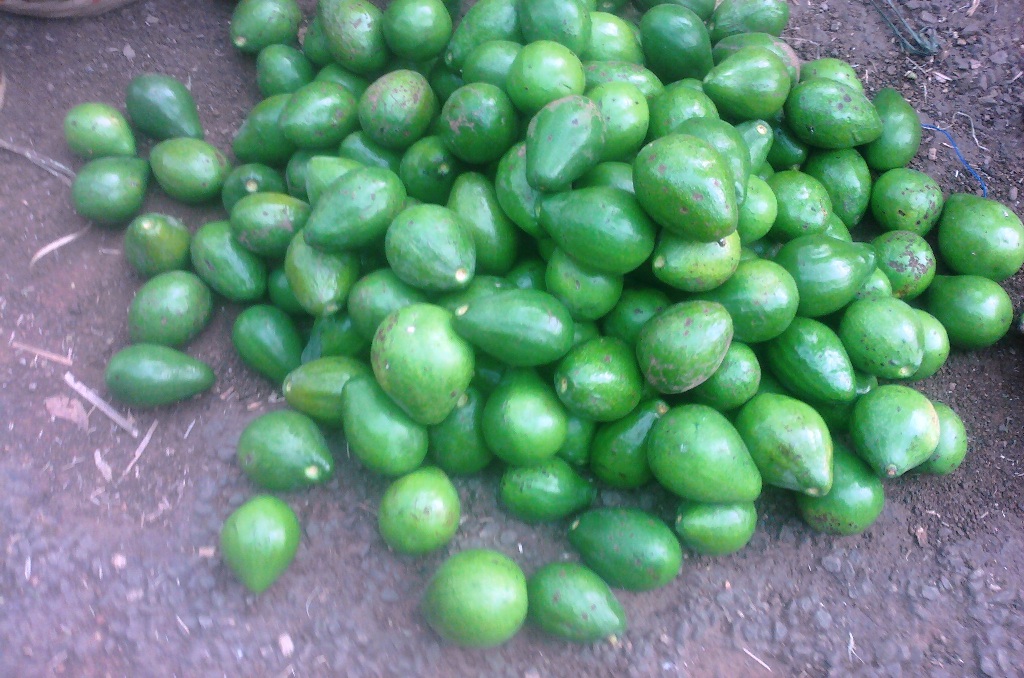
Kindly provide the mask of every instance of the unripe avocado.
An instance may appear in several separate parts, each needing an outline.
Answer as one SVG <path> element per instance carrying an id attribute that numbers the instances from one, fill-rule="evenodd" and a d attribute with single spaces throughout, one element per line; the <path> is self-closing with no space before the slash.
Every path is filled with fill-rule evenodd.
<path id="1" fill-rule="evenodd" d="M 325 438 L 313 420 L 301 413 L 289 410 L 277 410 L 260 416 L 249 423 L 241 433 L 237 447 L 238 464 L 249 479 L 263 489 L 275 491 L 288 491 L 325 483 L 333 477 L 334 461 Z"/>

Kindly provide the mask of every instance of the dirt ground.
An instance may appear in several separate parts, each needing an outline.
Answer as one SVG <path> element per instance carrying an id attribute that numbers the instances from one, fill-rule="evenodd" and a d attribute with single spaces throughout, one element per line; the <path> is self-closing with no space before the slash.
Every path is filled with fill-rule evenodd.
<path id="1" fill-rule="evenodd" d="M 138 460 L 135 440 L 97 411 L 73 421 L 90 408 L 62 380 L 66 372 L 102 393 L 105 362 L 127 342 L 125 311 L 139 282 L 122 259 L 120 232 L 96 228 L 30 269 L 29 259 L 42 245 L 87 226 L 72 210 L 68 186 L 17 156 L 0 150 L 0 331 L 0 493 L 0 675 L 493 676 L 978 675 L 1024 675 L 1024 373 L 1024 343 L 1015 333 L 987 351 L 953 355 L 940 373 L 919 387 L 963 416 L 971 437 L 970 455 L 951 478 L 913 477 L 887 484 L 887 505 L 878 523 L 861 536 L 835 539 L 815 534 L 798 521 L 790 496 L 768 490 L 759 502 L 760 524 L 748 549 L 720 560 L 690 557 L 677 580 L 665 589 L 643 594 L 620 593 L 631 627 L 617 642 L 581 647 L 553 641 L 528 628 L 498 650 L 466 651 L 444 644 L 423 624 L 415 605 L 427 579 L 446 554 L 406 559 L 389 552 L 376 531 L 375 506 L 386 482 L 363 471 L 338 445 L 339 475 L 328 487 L 286 496 L 305 528 L 297 558 L 289 570 L 265 595 L 250 596 L 220 562 L 216 547 L 220 525 L 233 508 L 255 493 L 234 463 L 234 445 L 244 424 L 279 401 L 267 383 L 249 373 L 231 349 L 228 332 L 237 308 L 222 303 L 210 328 L 189 348 L 218 372 L 213 392 L 175 407 L 132 413 L 139 431 L 156 430 Z M 168 0 L 135 4 L 93 20 L 43 21 L 0 14 L 0 61 L 6 73 L 6 102 L 0 113 L 0 138 L 77 168 L 62 139 L 61 118 L 73 104 L 97 99 L 122 107 L 126 82 L 141 71 L 161 71 L 190 82 L 209 140 L 227 151 L 234 130 L 257 98 L 252 61 L 233 50 L 226 37 L 232 2 Z M 838 56 L 853 62 L 870 92 L 893 85 L 912 100 L 927 121 L 950 129 L 968 160 L 980 169 L 992 195 L 1022 214 L 1024 15 L 1021 0 L 904 0 L 911 25 L 931 29 L 943 48 L 935 58 L 907 58 L 867 0 L 794 1 L 789 39 L 803 57 Z M 530 572 L 549 560 L 570 556 L 562 524 L 533 528 L 504 516 L 495 503 L 496 474 L 458 482 L 466 518 L 448 552 L 480 546 L 502 549 Z M 977 189 L 942 139 L 927 132 L 916 166 L 936 176 L 946 192 Z M 145 208 L 178 214 L 193 228 L 222 214 L 216 209 L 186 209 L 151 191 Z M 603 492 L 600 501 L 672 509 L 664 495 Z M 1024 276 L 1006 282 L 1018 313 L 1024 310 Z M 64 362 L 38 357 L 22 344 L 67 356 Z"/>

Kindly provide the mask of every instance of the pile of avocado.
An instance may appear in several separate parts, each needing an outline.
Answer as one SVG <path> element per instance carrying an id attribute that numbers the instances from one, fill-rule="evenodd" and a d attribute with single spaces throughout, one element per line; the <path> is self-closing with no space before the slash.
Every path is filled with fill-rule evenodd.
<path id="1" fill-rule="evenodd" d="M 233 138 L 235 165 L 205 140 L 192 96 L 180 82 L 158 73 L 139 76 L 127 88 L 127 119 L 108 104 L 86 103 L 67 113 L 69 147 L 89 161 L 78 174 L 72 195 L 78 213 L 100 224 L 123 227 L 125 258 L 146 280 L 128 310 L 131 345 L 112 356 L 105 377 L 110 394 L 132 407 L 153 407 L 195 396 L 215 383 L 212 368 L 181 350 L 211 319 L 213 294 L 240 305 L 231 338 L 243 361 L 281 390 L 292 409 L 269 412 L 250 423 L 238 441 L 238 464 L 255 485 L 271 493 L 292 491 L 329 481 L 336 467 L 323 430 L 343 430 L 349 450 L 365 468 L 394 480 L 380 501 L 379 532 L 393 550 L 420 555 L 446 547 L 459 527 L 460 501 L 452 479 L 501 465 L 500 502 L 511 515 L 527 523 L 563 521 L 581 562 L 551 562 L 528 578 L 509 556 L 488 549 L 456 552 L 436 571 L 422 599 L 423 615 L 440 636 L 461 645 L 492 646 L 510 639 L 527 619 L 556 636 L 587 643 L 624 632 L 627 617 L 611 589 L 651 590 L 674 580 L 686 549 L 714 557 L 746 546 L 757 525 L 756 502 L 765 484 L 793 492 L 801 515 L 812 528 L 837 535 L 858 534 L 874 522 L 885 503 L 882 482 L 910 472 L 945 474 L 957 469 L 968 449 L 964 425 L 953 410 L 907 385 L 939 372 L 951 350 L 989 347 L 1008 332 L 1014 309 L 1001 284 L 1024 264 L 1024 225 L 1001 203 L 965 193 L 945 197 L 933 178 L 906 167 L 918 151 L 922 133 L 917 113 L 897 91 L 883 88 L 870 100 L 852 67 L 829 57 L 803 64 L 779 37 L 789 19 L 786 0 L 639 1 L 631 8 L 621 0 L 479 0 L 453 29 L 458 2 L 395 0 L 383 12 L 365 0 L 322 0 L 299 41 L 302 14 L 294 0 L 240 0 L 230 25 L 233 45 L 254 56 L 262 96 Z M 287 504 L 267 493 L 248 501 L 225 521 L 222 558 L 250 590 L 262 592 L 287 568 L 298 548 L 300 525 Z M 166 194 L 192 205 L 221 199 L 228 218 L 192 230 L 169 214 L 139 214 L 151 176 Z M 636 507 L 594 507 L 598 486 L 638 491 L 654 482 L 679 503 L 672 525 Z M 147 160 L 137 157 L 133 127 L 157 142 Z"/>

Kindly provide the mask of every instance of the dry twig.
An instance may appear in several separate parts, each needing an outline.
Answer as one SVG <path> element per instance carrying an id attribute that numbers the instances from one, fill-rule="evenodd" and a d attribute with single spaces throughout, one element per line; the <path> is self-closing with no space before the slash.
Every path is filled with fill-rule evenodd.
<path id="1" fill-rule="evenodd" d="M 134 438 L 138 438 L 139 432 L 132 421 L 122 416 L 115 410 L 94 391 L 80 382 L 79 383 L 69 371 L 64 376 L 64 381 L 77 393 L 92 404 L 116 424 L 127 432 Z"/>
<path id="2" fill-rule="evenodd" d="M 119 482 L 125 478 L 140 459 L 142 454 L 148 445 L 158 424 L 158 420 L 155 419 L 135 451 L 134 456 L 119 478 Z"/>
<path id="3" fill-rule="evenodd" d="M 69 367 L 73 364 L 70 358 L 14 340 L 12 340 L 9 345 L 14 349 L 27 351 L 46 360 L 60 364 Z"/>
<path id="4" fill-rule="evenodd" d="M 769 672 L 773 672 L 770 666 L 746 648 L 741 648 L 744 653 L 752 659 Z"/>
<path id="5" fill-rule="evenodd" d="M 0 149 L 5 150 L 21 157 L 59 179 L 69 187 L 72 185 L 72 181 L 75 175 L 71 169 L 55 160 L 41 155 L 28 148 L 0 139 Z"/>
<path id="6" fill-rule="evenodd" d="M 80 238 L 90 231 L 91 226 L 88 226 L 76 232 L 61 237 L 55 240 L 41 248 L 33 255 L 29 262 L 30 269 L 42 258 L 48 254 Z"/>

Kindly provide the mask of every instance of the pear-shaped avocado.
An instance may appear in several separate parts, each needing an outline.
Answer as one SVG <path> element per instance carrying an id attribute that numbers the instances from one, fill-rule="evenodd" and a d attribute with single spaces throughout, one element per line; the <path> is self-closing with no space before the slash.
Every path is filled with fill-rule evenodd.
<path id="1" fill-rule="evenodd" d="M 449 10 L 441 0 L 396 0 L 388 4 L 383 14 L 382 27 L 385 40 L 389 48 L 396 56 L 415 62 L 425 62 L 442 56 L 452 34 L 453 20 Z"/>
<path id="2" fill-rule="evenodd" d="M 838 81 L 856 90 L 863 92 L 863 85 L 853 67 L 848 62 L 835 58 L 827 57 L 805 62 L 801 67 L 800 81 L 805 81 L 814 78 L 826 78 Z"/>
<path id="3" fill-rule="evenodd" d="M 671 409 L 653 425 L 646 443 L 648 460 L 653 474 L 661 485 L 678 496 L 694 501 L 715 503 L 753 502 L 760 494 L 762 485 L 761 477 L 739 433 L 723 415 L 708 406 L 696 404 L 688 404 Z"/>
<path id="4" fill-rule="evenodd" d="M 927 397 L 911 388 L 896 384 L 887 384 L 874 389 L 860 398 L 854 407 L 850 422 L 850 435 L 856 453 L 868 463 L 879 477 L 890 478 L 902 475 L 926 460 L 934 453 L 940 438 L 940 423 L 934 407 Z"/>
<path id="5" fill-rule="evenodd" d="M 569 529 L 568 539 L 580 554 L 583 561 L 611 586 L 636 591 L 652 590 L 668 584 L 677 576 L 681 565 L 682 553 L 678 540 L 666 524 L 659 519 L 641 510 L 632 508 L 601 508 L 588 511 L 575 520 Z"/>
<path id="6" fill-rule="evenodd" d="M 671 287 L 688 292 L 700 292 L 716 288 L 730 278 L 738 266 L 741 254 L 740 234 L 736 231 L 718 241 L 708 242 L 695 241 L 663 230 L 654 249 L 651 265 L 654 276 Z"/>
<path id="7" fill-rule="evenodd" d="M 284 256 L 292 240 L 308 221 L 310 208 L 306 202 L 283 193 L 257 192 L 246 196 L 237 201 L 231 211 L 230 216 L 232 235 L 239 244 L 255 254 L 275 260 Z"/>
<path id="8" fill-rule="evenodd" d="M 872 103 L 860 92 L 835 80 L 823 78 L 815 78 L 796 84 L 785 103 L 785 116 L 788 127 L 798 139 L 811 146 L 827 149 L 841 149 L 867 144 L 879 138 L 883 130 L 882 122 Z"/>
<path id="9" fill-rule="evenodd" d="M 573 182 L 597 164 L 602 158 L 605 140 L 604 121 L 600 110 L 592 100 L 581 95 L 571 95 L 554 100 L 541 108 L 531 119 L 526 135 L 526 174 L 528 182 L 536 189 L 546 192 L 566 191 Z"/>
<path id="10" fill-rule="evenodd" d="M 397 276 L 405 282 L 419 289 L 430 292 L 445 292 L 464 288 L 472 281 L 476 268 L 476 248 L 469 229 L 463 225 L 463 219 L 453 210 L 437 205 L 422 204 L 409 207 L 398 214 L 387 228 L 384 247 L 388 262 Z"/>
<path id="11" fill-rule="evenodd" d="M 388 268 L 381 268 L 367 274 L 354 283 L 348 295 L 347 308 L 357 331 L 368 340 L 372 339 L 383 319 L 392 312 L 407 305 L 426 302 L 427 298 L 422 292 L 403 282 Z"/>
<path id="12" fill-rule="evenodd" d="M 605 582 L 597 573 L 580 564 L 568 562 L 553 562 L 542 567 L 531 576 L 527 583 L 529 605 L 528 620 L 546 632 L 561 638 L 580 643 L 595 642 L 623 633 L 626 628 L 626 615 L 621 605 Z"/>
<path id="13" fill-rule="evenodd" d="M 527 44 L 519 51 L 510 66 L 504 89 L 516 108 L 526 116 L 532 116 L 549 103 L 566 96 L 583 95 L 587 82 L 582 63 L 576 53 L 558 42 L 547 40 L 538 40 Z"/>
<path id="14" fill-rule="evenodd" d="M 443 205 L 447 203 L 455 181 L 462 173 L 464 165 L 444 144 L 440 136 L 430 135 L 420 139 L 407 149 L 402 157 L 398 173 L 409 197 L 428 203 Z"/>
<path id="15" fill-rule="evenodd" d="M 254 593 L 260 593 L 267 589 L 290 565 L 297 551 L 302 529 L 294 512 L 281 500 L 269 495 L 257 495 L 235 510 L 225 521 L 220 533 L 220 544 L 222 556 L 225 562 L 243 584 Z"/>
<path id="16" fill-rule="evenodd" d="M 481 0 L 470 7 L 454 30 L 443 58 L 445 64 L 457 72 L 463 68 L 464 62 L 470 53 L 479 45 L 490 40 L 503 40 L 520 43 L 523 41 L 520 25 L 517 0 Z"/>
<path id="17" fill-rule="evenodd" d="M 968 438 L 964 423 L 957 413 L 946 404 L 932 400 L 933 406 L 939 419 L 940 432 L 939 441 L 934 452 L 923 462 L 914 468 L 915 472 L 943 475 L 950 474 L 958 468 L 965 458 L 968 450 Z"/>
<path id="18" fill-rule="evenodd" d="M 260 416 L 249 423 L 242 432 L 237 445 L 237 457 L 239 465 L 248 478 L 263 489 L 275 491 L 288 491 L 329 482 L 333 475 L 334 462 L 326 440 L 314 421 L 304 414 L 289 410 L 277 410 Z"/>
<path id="19" fill-rule="evenodd" d="M 391 548 L 401 553 L 414 554 L 428 553 L 442 547 L 450 541 L 458 528 L 461 512 L 461 508 L 458 491 L 444 472 L 436 467 L 426 467 L 414 471 L 394 481 L 386 490 L 381 500 L 378 515 L 378 526 L 382 537 Z"/>
<path id="20" fill-rule="evenodd" d="M 740 262 L 734 274 L 722 285 L 712 290 L 700 294 L 701 298 L 721 304 L 732 318 L 735 340 L 747 343 L 756 343 L 768 340 L 779 335 L 786 329 L 796 316 L 800 298 L 797 286 L 791 274 L 783 267 L 772 261 L 761 259 L 753 259 Z"/>
<path id="21" fill-rule="evenodd" d="M 142 276 L 148 278 L 167 271 L 186 269 L 189 264 L 189 251 L 191 235 L 187 227 L 178 219 L 169 215 L 157 213 L 147 213 L 133 219 L 126 229 L 124 237 L 124 251 L 126 260 Z"/>
<path id="22" fill-rule="evenodd" d="M 555 390 L 559 398 L 570 412 L 600 422 L 617 420 L 631 412 L 640 402 L 644 386 L 643 378 L 640 373 L 633 348 L 620 339 L 612 337 L 599 337 L 581 343 L 573 348 L 559 363 L 554 376 Z"/>
<path id="23" fill-rule="evenodd" d="M 703 79 L 704 91 L 714 102 L 721 114 L 728 118 L 738 120 L 767 119 L 777 115 L 786 102 L 791 86 L 790 78 L 785 62 L 773 51 L 765 47 L 750 46 L 742 48 L 712 68 Z"/>
<path id="24" fill-rule="evenodd" d="M 938 246 L 943 258 L 955 272 L 966 275 L 984 276 L 997 282 L 1001 282 L 1016 274 L 1024 263 L 1024 226 L 1019 218 L 1011 209 L 997 201 L 969 194 L 958 193 L 950 196 L 944 206 L 938 228 Z"/>
<path id="25" fill-rule="evenodd" d="M 276 307 L 263 304 L 256 304 L 239 313 L 232 328 L 232 341 L 242 360 L 251 368 L 267 378 L 278 387 L 289 373 L 300 365 L 303 342 L 293 320 L 283 311 Z"/>
<path id="26" fill-rule="evenodd" d="M 611 487 L 621 489 L 636 489 L 645 485 L 653 479 L 647 452 L 647 438 L 654 423 L 669 411 L 668 405 L 660 399 L 651 399 L 641 403 L 631 412 L 621 419 L 602 425 L 594 435 L 590 451 L 589 462 L 590 470 L 597 479 Z"/>
<path id="27" fill-rule="evenodd" d="M 724 306 L 716 302 L 700 301 L 690 301 L 673 304 L 646 323 L 637 340 L 636 351 L 640 367 L 648 382 L 660 393 L 682 393 L 702 383 L 716 371 L 724 358 L 733 336 L 733 323 L 729 313 Z"/>
<path id="28" fill-rule="evenodd" d="M 150 165 L 158 185 L 171 197 L 189 204 L 197 204 L 209 201 L 220 196 L 223 184 L 229 170 L 228 160 L 220 150 L 205 141 L 188 137 L 163 140 L 153 147 L 150 154 Z"/>
<path id="29" fill-rule="evenodd" d="M 214 291 L 235 302 L 253 302 L 262 298 L 267 289 L 268 275 L 267 266 L 261 258 L 244 247 L 233 237 L 229 221 L 214 221 L 203 225 L 194 234 L 190 247 L 190 254 L 194 270 Z"/>
<path id="30" fill-rule="evenodd" d="M 358 103 L 354 96 L 342 86 L 330 81 L 314 81 L 294 91 L 279 117 L 279 126 L 283 135 L 299 148 L 318 149 L 333 148 L 358 127 Z"/>
<path id="31" fill-rule="evenodd" d="M 757 512 L 753 502 L 741 502 L 721 504 L 706 504 L 684 501 L 677 509 L 674 528 L 684 546 L 702 555 L 717 556 L 727 555 L 740 550 L 749 542 L 755 531 L 757 522 Z"/>
<path id="32" fill-rule="evenodd" d="M 240 0 L 233 11 L 230 26 L 230 34 L 232 42 L 239 50 L 246 53 L 255 54 L 268 45 L 290 43 L 295 42 L 299 25 L 302 19 L 302 12 L 296 0 Z"/>
<path id="33" fill-rule="evenodd" d="M 869 167 L 877 171 L 883 171 L 906 166 L 917 153 L 920 145 L 922 130 L 920 118 L 911 104 L 895 89 L 887 87 L 879 90 L 874 96 L 873 103 L 883 126 L 879 137 L 862 148 L 862 153 Z"/>
<path id="34" fill-rule="evenodd" d="M 90 161 L 79 170 L 72 185 L 72 200 L 76 213 L 103 226 L 120 226 L 132 220 L 141 210 L 148 186 L 150 171 L 149 162 L 140 158 L 120 156 L 108 156 Z"/>
<path id="35" fill-rule="evenodd" d="M 538 215 L 541 192 L 530 185 L 526 176 L 526 142 L 519 142 L 512 146 L 501 158 L 495 174 L 495 189 L 498 202 L 505 214 L 526 233 L 534 237 L 540 237 L 546 235 L 539 224 Z"/>
<path id="36" fill-rule="evenodd" d="M 575 189 L 547 196 L 540 202 L 539 220 L 542 227 L 565 252 L 581 263 L 612 274 L 624 274 L 636 269 L 650 256 L 655 244 L 656 227 L 632 195 L 619 189 L 604 187 Z"/>
<path id="37" fill-rule="evenodd" d="M 876 256 L 872 246 L 862 243 L 848 243 L 823 234 L 800 236 L 784 245 L 774 259 L 775 263 L 783 267 L 792 275 L 799 293 L 798 312 L 805 317 L 816 318 L 837 311 L 851 302 L 875 268 Z"/>
<path id="38" fill-rule="evenodd" d="M 543 286 L 568 308 L 576 323 L 577 330 L 582 326 L 581 321 L 593 321 L 606 315 L 618 301 L 624 286 L 623 276 L 604 272 L 577 261 L 560 248 L 556 247 L 549 257 L 544 273 Z"/>
<path id="39" fill-rule="evenodd" d="M 710 241 L 721 239 L 736 230 L 738 219 L 738 207 L 732 178 L 728 165 L 719 152 L 706 142 L 690 135 L 674 134 L 653 141 L 642 148 L 634 161 L 634 183 L 637 200 L 654 220 L 672 232 L 695 240 Z"/>
<path id="40" fill-rule="evenodd" d="M 328 50 L 338 64 L 356 74 L 370 74 L 380 71 L 386 64 L 390 55 L 383 33 L 383 13 L 368 0 L 324 0 L 317 4 L 317 13 L 323 28 Z"/>
<path id="41" fill-rule="evenodd" d="M 341 396 L 345 385 L 352 377 L 369 375 L 371 370 L 362 362 L 352 357 L 335 355 L 321 357 L 307 361 L 287 375 L 282 386 L 282 393 L 290 406 L 296 410 L 312 418 L 322 425 L 334 427 L 341 427 Z"/>
<path id="42" fill-rule="evenodd" d="M 785 0 L 724 0 L 715 9 L 709 21 L 711 40 L 716 42 L 731 35 L 753 32 L 764 32 L 776 36 L 780 35 L 787 25 L 789 17 L 789 6 Z"/>
<path id="43" fill-rule="evenodd" d="M 797 493 L 796 501 L 799 512 L 806 523 L 817 531 L 829 534 L 848 536 L 861 533 L 874 523 L 884 507 L 884 489 L 880 480 L 863 461 L 841 444 L 836 444 L 833 457 L 833 486 L 825 496 L 815 497 Z"/>
<path id="44" fill-rule="evenodd" d="M 914 309 L 921 324 L 923 355 L 921 363 L 910 379 L 915 381 L 925 379 L 935 374 L 945 363 L 950 353 L 950 343 L 947 331 L 939 320 L 930 313 L 921 309 Z"/>
<path id="45" fill-rule="evenodd" d="M 566 307 L 552 295 L 543 290 L 504 290 L 475 300 L 455 310 L 453 325 L 458 333 L 483 351 L 512 366 L 527 367 L 550 363 L 564 356 L 571 349 L 574 323 Z"/>
<path id="46" fill-rule="evenodd" d="M 178 347 L 187 343 L 197 336 L 207 325 L 212 315 L 212 297 L 209 289 L 199 277 L 188 271 L 169 271 L 153 277 L 138 290 L 129 307 L 128 318 L 129 335 L 132 343 L 147 343 Z"/>
<path id="47" fill-rule="evenodd" d="M 680 127 L 688 121 L 694 119 L 719 119 L 719 112 L 713 101 L 701 90 L 688 86 L 684 80 L 670 84 L 649 100 L 649 139 L 653 140 L 680 132 Z"/>
<path id="48" fill-rule="evenodd" d="M 215 380 L 214 372 L 208 365 L 170 347 L 154 344 L 134 344 L 119 351 L 112 356 L 105 371 L 104 377 L 107 388 L 117 399 L 132 407 L 143 408 L 156 407 L 187 399 L 210 388 Z"/>
<path id="49" fill-rule="evenodd" d="M 519 231 L 500 206 L 494 185 L 485 175 L 474 172 L 464 172 L 453 182 L 446 206 L 462 218 L 462 223 L 468 230 L 474 243 L 476 252 L 476 268 L 479 273 L 503 275 L 512 267 L 518 254 L 519 242 Z"/>
<path id="50" fill-rule="evenodd" d="M 710 406 L 722 413 L 727 413 L 743 405 L 758 392 L 762 374 L 762 370 L 756 354 L 749 346 L 734 340 L 730 345 L 723 362 L 710 378 L 690 391 L 690 396 L 695 402 Z"/>
<path id="51" fill-rule="evenodd" d="M 475 386 L 470 386 L 451 413 L 440 423 L 428 428 L 428 451 L 432 461 L 449 475 L 471 475 L 479 472 L 488 466 L 495 456 L 486 445 L 483 434 L 483 408 L 485 404 L 485 395 Z"/>
<path id="52" fill-rule="evenodd" d="M 541 379 L 534 370 L 526 367 L 507 371 L 495 390 L 489 396 L 483 412 L 483 429 L 486 442 L 495 455 L 507 463 L 518 466 L 532 466 L 542 463 L 556 454 L 565 441 L 567 434 L 567 413 L 550 385 Z"/>
<path id="53" fill-rule="evenodd" d="M 300 234 L 296 234 L 286 252 L 284 268 L 289 285 L 300 306 L 308 313 L 316 317 L 332 314 L 345 307 L 348 295 L 359 274 L 359 261 L 356 253 L 348 252 L 337 254 L 321 252 L 308 245 Z"/>
<path id="54" fill-rule="evenodd" d="M 297 147 L 284 135 L 278 123 L 281 115 L 291 98 L 291 94 L 279 94 L 265 98 L 252 108 L 236 132 L 232 142 L 232 152 L 241 163 L 257 163 L 278 167 L 285 166 Z"/>
<path id="55" fill-rule="evenodd" d="M 591 25 L 590 39 L 580 58 L 585 61 L 601 60 L 606 61 L 625 61 L 642 65 L 644 58 L 640 38 L 635 29 L 635 24 L 611 12 L 599 9 L 590 13 Z"/>
<path id="56" fill-rule="evenodd" d="M 281 94 L 291 94 L 313 81 L 316 74 L 314 66 L 298 48 L 285 44 L 273 44 L 261 49 L 256 59 L 256 84 L 263 97 L 270 97 Z"/>
<path id="57" fill-rule="evenodd" d="M 133 132 L 125 119 L 119 111 L 108 104 L 97 102 L 90 102 L 76 105 L 68 111 L 64 119 L 64 127 L 65 139 L 70 150 L 86 160 L 108 156 L 134 156 L 136 152 L 136 144 Z"/>
<path id="58" fill-rule="evenodd" d="M 851 403 L 857 396 L 854 370 L 849 356 L 838 335 L 826 325 L 815 320 L 798 316 L 783 333 L 765 344 L 763 355 L 765 364 L 786 388 L 798 397 L 814 403 L 835 404 Z"/>
<path id="59" fill-rule="evenodd" d="M 1003 337 L 1009 329 L 1014 317 L 1011 299 L 1003 287 L 986 277 L 971 275 L 960 275 L 948 276 L 936 275 L 925 296 L 925 309 L 941 322 L 947 332 L 950 344 L 955 347 L 967 349 L 983 348 L 993 345 Z"/>
<path id="60" fill-rule="evenodd" d="M 829 430 L 819 414 L 809 405 L 793 397 L 762 392 L 742 407 L 735 420 L 735 426 L 746 445 L 765 483 L 815 496 L 823 496 L 832 486 L 832 462 L 833 444 Z"/>
<path id="61" fill-rule="evenodd" d="M 406 192 L 399 177 L 390 170 L 378 167 L 361 167 L 348 172 L 339 177 L 323 192 L 309 216 L 303 235 L 308 244 L 324 251 L 337 252 L 364 247 L 380 240 L 385 234 L 392 221 L 401 211 L 406 199 Z"/>
<path id="62" fill-rule="evenodd" d="M 517 564 L 502 553 L 485 549 L 471 549 L 454 554 L 443 563 L 433 575 L 421 600 L 421 609 L 428 624 L 445 640 L 462 646 L 473 647 L 490 647 L 502 644 L 514 636 L 525 621 L 528 609 L 527 579 Z"/>
<path id="63" fill-rule="evenodd" d="M 428 437 L 426 428 L 414 421 L 385 393 L 371 376 L 360 376 L 349 379 L 342 392 L 341 413 L 343 427 L 348 445 L 354 455 L 365 467 L 377 473 L 388 476 L 401 476 L 418 468 L 426 457 L 428 446 Z"/>
<path id="64" fill-rule="evenodd" d="M 204 135 L 195 102 L 191 94 L 182 82 L 170 76 L 153 73 L 145 73 L 133 78 L 126 90 L 126 108 L 128 116 L 135 127 L 152 138 L 160 140 L 178 137 L 190 137 L 202 139 Z"/>
<path id="65" fill-rule="evenodd" d="M 829 151 L 816 151 L 811 154 L 802 168 L 803 172 L 818 180 L 828 193 L 833 211 L 848 228 L 853 228 L 860 223 L 868 207 L 872 194 L 872 182 L 870 170 L 859 152 L 854 149 L 840 149 Z"/>
<path id="66" fill-rule="evenodd" d="M 382 388 L 418 423 L 429 425 L 440 423 L 453 410 L 471 381 L 474 368 L 474 356 L 471 346 L 454 331 L 451 322 L 452 314 L 441 307 L 430 304 L 411 304 L 391 313 L 381 324 L 372 341 L 371 360 L 374 373 Z"/>
<path id="67" fill-rule="evenodd" d="M 525 44 L 542 40 L 554 41 L 563 45 L 579 56 L 583 53 L 590 41 L 592 25 L 590 9 L 583 0 L 520 0 L 517 4 L 520 26 Z"/>
<path id="68" fill-rule="evenodd" d="M 499 496 L 502 504 L 514 517 L 529 523 L 535 523 L 559 520 L 588 508 L 596 497 L 597 491 L 593 484 L 581 476 L 565 461 L 558 457 L 553 457 L 536 466 L 528 467 L 508 467 L 502 477 L 499 489 Z"/>
<path id="69" fill-rule="evenodd" d="M 854 366 L 860 370 L 882 378 L 901 379 L 911 377 L 919 367 L 923 358 L 922 327 L 915 310 L 903 301 L 890 297 L 877 299 L 863 299 L 853 302 L 844 313 L 839 328 L 839 334 Z"/>
<path id="70" fill-rule="evenodd" d="M 703 78 L 713 66 L 710 37 L 703 21 L 695 13 L 685 6 L 670 3 L 656 6 L 645 12 L 640 22 L 640 33 L 646 65 L 665 82 L 672 82 L 685 78 Z"/>

